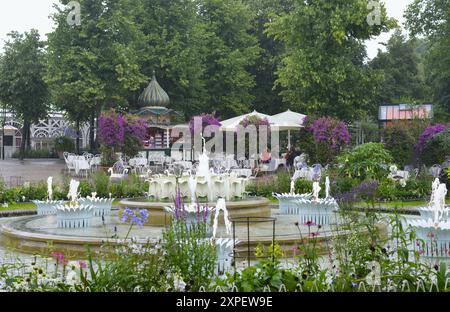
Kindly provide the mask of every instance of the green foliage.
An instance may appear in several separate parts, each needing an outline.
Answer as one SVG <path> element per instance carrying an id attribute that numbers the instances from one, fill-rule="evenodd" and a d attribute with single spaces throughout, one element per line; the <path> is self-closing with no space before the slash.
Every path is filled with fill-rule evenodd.
<path id="1" fill-rule="evenodd" d="M 98 197 L 108 197 L 109 195 L 108 189 L 109 185 L 109 177 L 106 172 L 100 171 L 93 173 L 91 177 L 92 181 L 93 188 L 97 194 Z"/>
<path id="2" fill-rule="evenodd" d="M 415 145 L 418 139 L 416 128 L 416 124 L 407 123 L 403 122 L 397 122 L 387 126 L 383 131 L 383 141 L 386 148 L 391 153 L 394 163 L 395 163 L 401 166 L 411 164 L 413 160 L 414 150 Z"/>
<path id="3" fill-rule="evenodd" d="M 312 193 L 312 186 L 313 182 L 308 180 L 300 179 L 296 181 L 295 186 L 296 193 L 300 194 L 311 193 Z"/>
<path id="4" fill-rule="evenodd" d="M 88 267 L 83 271 L 89 272 L 89 276 L 80 270 L 79 284 L 74 287 L 76 291 L 87 291 L 87 289 L 94 292 L 117 291 L 133 292 L 134 291 L 165 291 L 167 288 L 167 283 L 170 278 L 166 262 L 164 260 L 160 246 L 154 246 L 148 243 L 142 245 L 134 244 L 127 244 L 116 248 L 106 245 L 101 255 L 97 255 L 96 261 L 91 253 L 89 253 L 88 262 Z M 108 259 L 106 261 L 99 259 Z"/>
<path id="5" fill-rule="evenodd" d="M 424 200 L 428 201 L 431 193 L 431 186 L 433 178 L 430 174 L 423 172 L 417 177 L 411 177 L 407 180 L 405 185 L 403 187 L 400 183 L 387 178 L 381 180 L 379 186 L 378 190 L 378 194 L 379 200 L 384 201 L 409 200 Z"/>
<path id="6" fill-rule="evenodd" d="M 29 32 L 25 32 L 23 35 L 16 32 L 12 32 L 8 34 L 11 40 L 6 41 L 4 53 L 0 59 L 0 99 L 15 115 L 15 117 L 23 120 L 22 140 L 20 148 L 20 158 L 23 159 L 27 141 L 29 141 L 30 127 L 32 123 L 37 123 L 42 119 L 46 117 L 49 106 L 47 85 L 44 81 L 45 65 L 44 42 L 41 41 L 38 31 L 34 29 Z"/>
<path id="7" fill-rule="evenodd" d="M 380 180 L 388 175 L 388 165 L 392 163 L 392 157 L 388 151 L 384 147 L 382 143 L 366 143 L 355 148 L 338 156 L 338 163 L 342 166 L 340 169 L 340 173 L 350 177 L 356 178 L 362 181 L 369 179 Z"/>
<path id="8" fill-rule="evenodd" d="M 341 194 L 349 192 L 361 182 L 358 178 L 339 175 L 337 175 L 331 182 L 331 190 L 332 194 Z"/>
<path id="9" fill-rule="evenodd" d="M 292 8 L 286 13 L 274 17 L 273 22 L 269 23 L 267 33 L 276 40 L 284 45 L 285 49 L 281 64 L 278 69 L 278 79 L 275 85 L 284 88 L 281 92 L 284 101 L 288 102 L 293 108 L 306 114 L 313 113 L 332 116 L 345 120 L 353 120 L 367 110 L 376 110 L 368 105 L 377 88 L 382 77 L 380 72 L 371 70 L 368 66 L 364 64 L 365 50 L 364 41 L 391 29 L 396 24 L 394 20 L 387 18 L 385 6 L 381 3 L 381 25 L 370 26 L 366 21 L 370 11 L 367 6 L 367 1 L 361 0 L 342 0 L 330 1 L 326 0 L 308 1 L 294 0 L 292 4 Z"/>
<path id="10" fill-rule="evenodd" d="M 425 75 L 429 85 L 431 86 L 435 108 L 435 112 L 434 116 L 437 121 L 448 121 L 450 114 L 450 82 L 448 78 L 450 74 L 450 56 L 448 52 L 450 41 L 450 16 L 448 13 L 450 6 L 449 2 L 445 0 L 414 0 L 408 7 L 405 14 L 406 20 L 406 26 L 412 36 L 423 35 L 427 36 L 427 46 L 428 50 L 425 56 Z"/>
<path id="11" fill-rule="evenodd" d="M 86 181 L 80 181 L 79 189 L 78 190 L 80 194 L 81 197 L 84 197 L 91 196 L 92 192 L 94 192 L 94 188 L 92 187 L 91 183 L 90 183 Z"/>
<path id="12" fill-rule="evenodd" d="M 255 255 L 260 260 L 253 266 L 247 267 L 235 274 L 227 274 L 225 277 L 216 279 L 216 284 L 226 289 L 230 289 L 233 284 L 239 292 L 247 292 L 279 291 L 283 284 L 285 286 L 287 291 L 295 291 L 299 282 L 299 277 L 292 270 L 282 268 L 280 259 L 284 255 L 279 244 L 277 243 L 266 248 L 262 245 L 258 245 L 255 251 Z"/>
<path id="13" fill-rule="evenodd" d="M 201 286 L 208 287 L 214 273 L 217 258 L 217 254 L 214 245 L 209 238 L 207 227 L 205 223 L 197 223 L 189 228 L 183 220 L 174 220 L 169 228 L 163 233 L 164 241 L 164 248 L 166 252 L 167 262 L 174 272 L 179 273 L 182 278 L 187 284 L 186 288 L 192 291 L 198 291 Z"/>
<path id="14" fill-rule="evenodd" d="M 246 191 L 253 196 L 260 196 L 270 198 L 273 193 L 284 193 L 289 192 L 290 188 L 290 184 L 291 178 L 289 172 L 284 170 L 279 170 L 275 176 L 270 176 L 266 175 L 251 181 L 251 183 L 246 187 Z"/>
<path id="15" fill-rule="evenodd" d="M 426 143 L 423 151 L 421 154 L 421 159 L 424 164 L 430 166 L 443 163 L 446 159 L 446 157 L 450 156 L 450 129 L 447 129 L 435 135 L 430 141 L 429 139 Z"/>
<path id="16" fill-rule="evenodd" d="M 382 71 L 384 76 L 383 83 L 376 98 L 378 103 L 398 103 L 407 98 L 410 104 L 427 102 L 430 100 L 429 89 L 425 82 L 424 72 L 420 70 L 423 65 L 421 57 L 417 52 L 418 47 L 422 43 L 418 40 L 412 39 L 407 40 L 398 29 L 387 42 L 387 52 L 379 51 L 378 55 L 370 63 L 371 68 Z"/>
<path id="17" fill-rule="evenodd" d="M 33 150 L 26 150 L 24 153 L 23 158 L 27 159 L 31 159 L 50 158 L 57 158 L 58 156 L 55 152 L 54 150 L 43 149 L 39 149 L 35 150 L 31 149 Z M 20 152 L 17 152 L 13 153 L 12 158 L 20 158 Z"/>
<path id="18" fill-rule="evenodd" d="M 73 139 L 69 137 L 65 136 L 62 136 L 55 139 L 55 149 L 56 151 L 67 152 L 74 152 L 75 150 L 75 145 Z"/>

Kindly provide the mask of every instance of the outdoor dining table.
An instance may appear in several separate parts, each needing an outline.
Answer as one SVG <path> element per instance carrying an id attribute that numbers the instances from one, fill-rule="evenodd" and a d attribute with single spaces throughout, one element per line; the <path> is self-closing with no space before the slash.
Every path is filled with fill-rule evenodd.
<path id="1" fill-rule="evenodd" d="M 71 161 L 75 170 L 75 173 L 78 175 L 81 170 L 88 170 L 90 169 L 90 165 L 88 161 L 88 160 L 81 156 L 73 159 Z"/>
<path id="2" fill-rule="evenodd" d="M 251 176 L 252 174 L 252 169 L 242 168 L 238 168 L 240 169 L 231 169 L 231 172 L 235 173 L 238 177 L 245 177 L 247 178 Z"/>
<path id="3" fill-rule="evenodd" d="M 146 166 L 148 162 L 147 159 L 148 158 L 141 157 L 137 157 L 129 160 L 129 165 L 133 167 L 142 166 Z"/>

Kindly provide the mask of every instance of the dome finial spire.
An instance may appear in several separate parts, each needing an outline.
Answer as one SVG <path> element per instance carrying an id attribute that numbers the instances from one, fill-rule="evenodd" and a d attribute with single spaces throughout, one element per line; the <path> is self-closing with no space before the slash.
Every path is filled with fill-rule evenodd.
<path id="1" fill-rule="evenodd" d="M 165 107 L 170 104 L 170 100 L 168 94 L 164 91 L 157 81 L 156 76 L 156 70 L 152 70 L 153 76 L 151 81 L 148 86 L 140 96 L 139 99 L 139 103 L 144 106 L 160 106 Z"/>

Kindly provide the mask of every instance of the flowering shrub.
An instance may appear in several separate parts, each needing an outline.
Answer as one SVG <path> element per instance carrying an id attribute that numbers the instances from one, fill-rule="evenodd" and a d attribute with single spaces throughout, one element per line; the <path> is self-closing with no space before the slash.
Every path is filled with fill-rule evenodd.
<path id="1" fill-rule="evenodd" d="M 267 126 L 269 131 L 270 125 L 270 123 L 267 118 L 261 118 L 256 115 L 249 115 L 251 116 L 247 116 L 238 124 L 245 128 L 249 126 L 250 125 L 254 125 L 258 131 L 260 126 Z"/>
<path id="2" fill-rule="evenodd" d="M 420 134 L 419 140 L 416 146 L 416 149 L 420 152 L 422 152 L 425 147 L 426 143 L 430 140 L 434 138 L 434 136 L 447 129 L 450 128 L 450 124 L 444 125 L 446 124 L 438 124 L 434 125 L 431 125 L 425 129 L 421 135 Z"/>
<path id="3" fill-rule="evenodd" d="M 314 139 L 316 143 L 327 142 L 331 144 L 331 149 L 335 150 L 339 150 L 348 145 L 351 141 L 351 137 L 347 127 L 345 123 L 341 121 L 334 119 L 330 117 L 324 117 L 318 119 L 314 121 L 310 127 L 310 130 L 313 134 Z"/>
<path id="4" fill-rule="evenodd" d="M 347 147 L 348 147 L 351 141 L 351 136 L 347 126 L 344 122 L 338 120 L 330 117 L 324 117 L 314 120 L 308 119 L 304 122 L 305 130 L 301 131 L 301 146 L 304 152 L 306 152 L 314 162 L 325 164 L 333 161 L 335 157 Z"/>
<path id="5" fill-rule="evenodd" d="M 111 164 L 115 159 L 114 154 L 117 152 L 121 152 L 130 157 L 134 157 L 142 146 L 147 134 L 148 129 L 148 125 L 145 120 L 129 115 L 122 115 L 112 110 L 106 113 L 102 113 L 99 119 L 99 123 L 98 136 L 103 148 L 104 155 L 103 159 L 105 159 Z"/>
<path id="6" fill-rule="evenodd" d="M 215 118 L 212 114 L 203 114 L 196 116 L 192 117 L 189 123 L 189 127 L 191 135 L 194 135 L 194 133 L 202 133 L 205 128 L 206 127 L 210 125 L 219 126 L 220 128 L 221 124 L 221 123 L 219 119 Z M 202 121 L 201 126 L 203 128 L 196 128 L 195 120 L 201 118 Z"/>

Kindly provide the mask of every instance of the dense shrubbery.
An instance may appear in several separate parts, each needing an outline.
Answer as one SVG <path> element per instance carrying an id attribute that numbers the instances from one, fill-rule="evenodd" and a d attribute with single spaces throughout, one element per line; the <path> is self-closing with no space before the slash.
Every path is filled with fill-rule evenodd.
<path id="1" fill-rule="evenodd" d="M 346 176 L 356 178 L 361 181 L 368 179 L 381 180 L 389 174 L 388 168 L 392 161 L 392 157 L 388 151 L 384 147 L 382 143 L 367 143 L 362 145 L 358 146 L 351 150 L 343 153 L 338 158 L 338 163 L 342 166 L 339 170 L 340 174 Z"/>
<path id="2" fill-rule="evenodd" d="M 395 163 L 401 166 L 407 165 L 413 163 L 414 151 L 414 147 L 417 141 L 418 137 L 416 134 L 415 124 L 403 122 L 397 122 L 387 126 L 383 131 L 383 141 L 386 148 L 391 154 Z"/>
<path id="3" fill-rule="evenodd" d="M 442 131 L 438 133 L 428 140 L 426 142 L 423 148 L 421 155 L 421 159 L 424 164 L 430 166 L 443 163 L 446 159 L 446 157 L 450 157 L 450 128 L 446 128 L 448 129 Z"/>
<path id="4" fill-rule="evenodd" d="M 338 154 L 348 147 L 351 141 L 351 137 L 347 125 L 343 122 L 330 117 L 324 117 L 313 120 L 308 118 L 304 121 L 305 128 L 301 131 L 300 138 L 300 144 L 302 151 L 309 155 L 310 159 L 316 163 L 328 164 L 332 162 Z"/>
<path id="5" fill-rule="evenodd" d="M 65 136 L 61 136 L 55 139 L 55 149 L 56 151 L 65 152 L 74 152 L 75 150 L 75 144 L 73 139 L 69 137 Z"/>
<path id="6" fill-rule="evenodd" d="M 246 189 L 249 194 L 253 196 L 272 197 L 272 193 L 285 193 L 290 191 L 290 181 L 291 177 L 289 172 L 284 170 L 279 170 L 275 176 L 270 176 L 266 175 L 253 181 L 248 185 Z"/>
<path id="7" fill-rule="evenodd" d="M 35 159 L 46 158 L 57 158 L 58 156 L 55 152 L 55 150 L 39 149 L 35 150 L 25 150 L 24 157 L 25 158 Z M 19 158 L 19 152 L 15 152 L 12 156 L 12 158 Z"/>
<path id="8" fill-rule="evenodd" d="M 103 172 L 98 172 L 92 176 L 91 180 L 87 181 L 80 181 L 79 191 L 81 196 L 84 197 L 91 195 L 92 192 L 96 192 L 98 197 L 109 197 L 110 193 L 113 198 L 125 198 L 140 197 L 144 196 L 148 189 L 147 184 L 134 175 L 130 175 L 128 179 L 124 179 L 119 182 L 111 183 L 107 174 Z M 25 202 L 29 202 L 33 200 L 47 200 L 47 186 L 45 182 L 37 183 L 26 183 L 21 187 L 8 187 L 0 183 L 0 203 L 5 203 L 12 204 Z M 53 190 L 53 200 L 63 200 L 67 199 L 69 181 L 66 178 L 61 185 L 54 185 Z"/>

